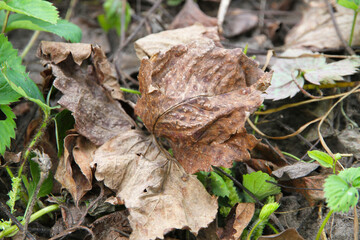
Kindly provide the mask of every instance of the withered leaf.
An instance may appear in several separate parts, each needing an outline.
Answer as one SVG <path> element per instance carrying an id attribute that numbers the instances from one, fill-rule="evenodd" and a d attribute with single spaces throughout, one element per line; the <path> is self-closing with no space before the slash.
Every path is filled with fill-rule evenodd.
<path id="1" fill-rule="evenodd" d="M 136 53 L 139 59 L 151 57 L 157 53 L 164 53 L 173 47 L 182 44 L 186 44 L 191 42 L 195 40 L 200 40 L 206 38 L 212 39 L 217 46 L 221 46 L 219 35 L 216 27 L 205 27 L 200 24 L 196 24 L 189 27 L 178 29 L 165 31 L 158 33 L 149 35 L 136 41 L 134 45 Z"/>
<path id="2" fill-rule="evenodd" d="M 149 59 L 143 59 L 139 74 L 140 89 L 142 96 L 135 108 L 136 113 L 140 116 L 148 130 L 159 137 L 164 137 L 169 140 L 174 151 L 175 158 L 180 162 L 187 172 L 192 173 L 202 170 L 209 171 L 211 165 L 221 165 L 225 167 L 230 167 L 233 160 L 240 161 L 250 157 L 248 150 L 253 148 L 258 142 L 253 135 L 247 134 L 244 125 L 247 116 L 256 109 L 263 101 L 261 94 L 270 81 L 271 75 L 260 70 L 255 62 L 247 57 L 239 48 L 230 50 L 218 47 L 211 39 L 203 39 L 194 41 L 186 45 L 178 45 L 166 52 L 157 54 Z"/>
<path id="3" fill-rule="evenodd" d="M 287 180 L 300 178 L 306 176 L 312 172 L 320 166 L 318 163 L 312 163 L 301 162 L 287 166 L 282 167 L 272 172 L 273 175 L 277 177 L 281 181 L 285 181 Z"/>
<path id="4" fill-rule="evenodd" d="M 77 56 L 76 52 L 70 51 L 75 47 L 71 44 L 65 43 L 41 43 L 39 50 L 40 56 L 45 59 L 44 63 L 53 71 L 45 73 L 55 76 L 54 86 L 64 93 L 58 103 L 73 112 L 76 124 L 75 124 L 77 131 L 97 145 L 101 145 L 114 136 L 119 132 L 128 130 L 134 127 L 135 123 L 125 112 L 118 101 L 111 97 L 119 98 L 119 84 L 115 82 L 111 73 L 106 59 L 104 59 L 105 55 L 101 53 L 101 49 L 96 47 L 92 48 L 90 44 L 87 44 L 94 56 L 91 63 L 84 63 L 80 66 L 76 64 L 74 59 L 77 59 L 84 55 Z M 62 61 L 59 62 L 57 53 L 59 53 Z M 48 52 L 53 51 L 49 58 Z M 69 53 L 64 59 L 64 53 Z"/>
<path id="5" fill-rule="evenodd" d="M 153 136 L 147 136 L 138 130 L 132 130 L 120 134 L 103 145 L 95 152 L 94 160 L 93 164 L 96 165 L 96 177 L 99 181 L 103 180 L 105 185 L 117 191 L 117 196 L 123 200 L 130 213 L 129 219 L 133 232 L 130 239 L 148 239 L 163 238 L 163 235 L 175 228 L 186 228 L 195 233 L 199 231 L 200 228 L 205 227 L 215 218 L 217 211 L 217 202 L 216 198 L 209 195 L 195 176 L 187 174 L 182 168 L 174 159 L 170 160 L 154 141 L 156 141 Z"/>
<path id="6" fill-rule="evenodd" d="M 240 9 L 231 9 L 233 10 L 229 10 L 226 16 L 223 28 L 224 28 L 224 35 L 227 37 L 234 37 L 250 30 L 257 26 L 259 20 L 257 15 L 253 13 Z"/>
<path id="7" fill-rule="evenodd" d="M 235 240 L 240 239 L 241 235 L 243 231 L 247 226 L 250 222 L 254 214 L 255 210 L 255 203 L 239 203 L 236 207 L 235 214 L 233 214 L 232 218 L 227 224 L 224 230 L 224 231 L 220 237 L 221 240 Z"/>
<path id="8" fill-rule="evenodd" d="M 78 134 L 70 134 L 65 137 L 64 144 L 64 156 L 60 158 L 60 161 L 55 175 L 55 179 L 61 183 L 63 187 L 69 191 L 77 205 L 79 201 L 86 193 L 88 191 L 92 189 L 92 182 L 93 176 L 92 171 L 90 167 L 96 147 L 93 143 Z"/>
<path id="9" fill-rule="evenodd" d="M 193 1 L 195 0 L 186 0 L 185 4 L 181 10 L 174 19 L 169 28 L 170 29 L 174 29 L 187 27 L 192 25 L 196 23 L 201 23 L 203 26 L 208 27 L 216 27 L 217 25 L 217 18 L 212 17 L 208 16 L 199 8 L 198 4 Z"/>
<path id="10" fill-rule="evenodd" d="M 324 5 L 317 7 L 310 7 L 304 11 L 302 19 L 288 34 L 285 39 L 285 46 L 288 48 L 304 48 L 308 47 L 318 49 L 318 50 L 326 48 L 338 48 L 343 45 L 336 32 L 327 7 L 325 3 Z M 353 10 L 341 6 L 337 4 L 336 7 L 336 11 L 334 14 L 341 33 L 345 41 L 349 41 L 350 34 L 353 18 Z M 360 45 L 360 34 L 354 34 L 352 45 Z M 359 32 L 360 20 L 359 17 L 355 26 L 355 32 Z"/>

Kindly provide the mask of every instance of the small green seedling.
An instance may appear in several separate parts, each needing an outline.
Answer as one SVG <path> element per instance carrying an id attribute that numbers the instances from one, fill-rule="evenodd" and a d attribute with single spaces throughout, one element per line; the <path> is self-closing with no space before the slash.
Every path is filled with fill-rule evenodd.
<path id="1" fill-rule="evenodd" d="M 349 9 L 351 9 L 355 12 L 354 13 L 353 19 L 352 26 L 350 34 L 349 41 L 348 45 L 351 46 L 352 44 L 353 36 L 355 28 L 357 16 L 360 11 L 360 0 L 337 0 L 337 3 L 340 5 Z"/>
<path id="2" fill-rule="evenodd" d="M 332 168 L 334 173 L 333 175 L 328 176 L 325 180 L 324 188 L 325 198 L 328 206 L 330 210 L 323 222 L 316 236 L 316 240 L 320 239 L 321 234 L 327 222 L 331 216 L 335 212 L 348 212 L 351 208 L 355 207 L 359 200 L 359 195 L 358 190 L 360 187 L 360 168 L 350 168 L 340 171 L 336 176 L 335 166 L 337 161 L 341 159 L 341 154 L 335 154 L 335 159 L 334 159 L 326 153 L 320 151 L 315 150 L 307 152 L 310 157 L 320 163 L 323 167 Z"/>
<path id="3" fill-rule="evenodd" d="M 247 240 L 250 240 L 252 235 L 254 232 L 260 225 L 265 226 L 265 225 L 269 218 L 271 214 L 277 210 L 280 205 L 276 202 L 272 202 L 272 203 L 265 204 L 262 208 L 260 212 L 258 220 L 257 220 L 247 236 Z"/>
<path id="4" fill-rule="evenodd" d="M 314 151 L 308 151 L 308 155 L 311 159 L 315 160 L 322 166 L 327 168 L 331 168 L 333 169 L 333 173 L 336 174 L 336 162 L 341 159 L 341 154 L 338 153 L 334 155 L 335 159 L 334 160 L 331 156 L 324 152 L 316 150 L 312 150 Z"/>
<path id="5" fill-rule="evenodd" d="M 115 29 L 117 33 L 120 37 L 121 33 L 122 27 L 122 19 L 123 19 L 122 15 L 123 11 L 125 12 L 125 16 L 124 17 L 125 21 L 123 24 L 124 30 L 125 32 L 131 20 L 131 10 L 130 6 L 127 2 L 124 10 L 123 9 L 123 1 L 119 0 L 106 0 L 103 5 L 104 11 L 105 13 L 98 16 L 97 18 L 100 25 L 105 32 L 107 32 L 111 29 Z"/>

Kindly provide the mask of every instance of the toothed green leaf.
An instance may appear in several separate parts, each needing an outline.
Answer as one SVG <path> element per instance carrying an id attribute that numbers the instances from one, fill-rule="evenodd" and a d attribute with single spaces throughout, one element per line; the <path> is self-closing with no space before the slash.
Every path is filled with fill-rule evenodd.
<path id="1" fill-rule="evenodd" d="M 12 112 L 10 107 L 6 105 L 0 105 L 0 111 L 4 114 L 0 114 L 1 116 L 5 116 L 7 118 L 3 119 L 3 117 L 0 121 L 0 155 L 3 155 L 7 147 L 10 147 L 11 142 L 11 138 L 15 138 L 15 132 L 16 124 L 14 120 L 16 115 Z"/>
<path id="2" fill-rule="evenodd" d="M 271 195 L 275 195 L 281 192 L 281 188 L 273 184 L 266 182 L 266 180 L 273 182 L 276 182 L 276 180 L 267 174 L 260 171 L 256 172 L 254 172 L 250 174 L 247 174 L 243 176 L 243 185 L 260 200 L 261 200 Z M 246 199 L 247 197 L 248 202 L 254 202 L 256 201 L 247 194 L 246 195 Z"/>
<path id="3" fill-rule="evenodd" d="M 360 178 L 360 168 L 349 168 L 342 171 L 337 175 L 332 175 L 328 177 L 325 181 L 324 188 L 325 196 L 328 207 L 333 210 L 337 212 L 348 212 L 350 208 L 355 206 L 359 199 L 359 195 L 358 191 Z"/>
<path id="4" fill-rule="evenodd" d="M 45 21 L 54 24 L 58 21 L 59 17 L 57 9 L 50 2 L 42 0 L 11 0 L 13 1 L 8 1 L 5 3 L 4 1 L 0 1 L 0 10 L 4 9 L 13 12 L 21 14 Z"/>
<path id="5" fill-rule="evenodd" d="M 60 19 L 54 24 L 41 20 L 31 17 L 19 14 L 11 14 L 9 18 L 7 26 L 5 32 L 11 31 L 15 29 L 23 29 L 43 31 L 52 33 L 72 42 L 80 42 L 82 37 L 82 33 L 80 28 L 76 25 L 65 20 Z M 0 11 L 0 27 L 2 27 L 1 23 L 2 23 L 1 19 L 4 19 L 5 15 L 4 11 Z"/>

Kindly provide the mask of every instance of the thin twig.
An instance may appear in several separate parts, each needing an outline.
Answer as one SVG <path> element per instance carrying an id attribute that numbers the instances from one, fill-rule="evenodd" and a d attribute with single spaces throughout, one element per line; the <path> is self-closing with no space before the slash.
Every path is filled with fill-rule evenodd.
<path id="1" fill-rule="evenodd" d="M 290 165 L 290 164 L 287 160 L 286 158 L 285 158 L 280 154 L 279 153 L 272 145 L 269 141 L 269 140 L 265 138 L 264 140 L 270 148 L 281 160 Z"/>
<path id="2" fill-rule="evenodd" d="M 337 24 L 335 16 L 330 2 L 328 1 L 330 0 L 324 0 L 328 8 L 329 14 L 330 12 L 331 19 L 333 23 L 335 30 L 339 39 L 342 43 L 342 44 L 346 50 L 350 55 L 356 55 L 356 54 L 351 47 L 349 47 L 347 43 L 344 39 L 339 28 L 338 24 Z"/>
<path id="3" fill-rule="evenodd" d="M 149 17 L 160 5 L 162 1 L 163 0 L 157 0 L 149 10 L 142 20 L 140 22 L 136 28 L 131 34 L 124 42 L 116 51 L 114 55 L 113 55 L 108 59 L 113 59 L 115 55 L 116 56 L 119 55 L 124 47 L 126 47 L 133 39 L 140 30 L 145 23 Z"/>
<path id="4" fill-rule="evenodd" d="M 311 191 L 309 190 L 318 191 L 323 191 L 323 189 L 317 188 L 303 188 L 288 186 L 284 185 L 274 182 L 267 180 L 265 181 L 267 182 L 283 188 L 295 189 L 302 190 L 307 190 Z"/>
<path id="5" fill-rule="evenodd" d="M 291 74 L 292 80 L 301 92 L 306 96 L 307 96 L 312 99 L 319 99 L 323 97 L 321 96 L 315 96 L 311 94 L 301 87 L 299 83 L 297 82 L 295 77 L 292 71 Z"/>
<path id="6" fill-rule="evenodd" d="M 296 132 L 295 131 L 294 129 L 290 127 L 278 120 L 276 120 L 276 123 L 280 125 L 282 127 L 288 131 L 292 133 Z M 302 135 L 298 134 L 295 136 L 297 137 L 307 145 L 310 147 L 314 146 L 313 145 L 312 143 L 311 145 L 311 141 L 310 143 L 306 138 L 305 139 Z"/>
<path id="7" fill-rule="evenodd" d="M 357 209 L 355 204 L 354 209 L 354 230 L 353 228 L 354 236 L 354 240 L 358 240 L 359 238 L 359 223 L 357 213 Z"/>
<path id="8" fill-rule="evenodd" d="M 8 210 L 6 205 L 1 201 L 0 202 L 0 208 L 12 221 L 18 228 L 21 232 L 23 232 L 26 236 L 27 237 L 32 240 L 36 240 L 36 239 L 30 232 L 26 231 L 24 231 L 24 227 L 23 226 L 17 219 L 14 215 L 13 216 L 9 210 Z"/>
<path id="9" fill-rule="evenodd" d="M 321 133 L 321 127 L 323 123 L 327 117 L 335 107 L 339 103 L 345 99 L 347 97 L 353 93 L 356 92 L 359 87 L 360 89 L 360 85 L 358 85 L 350 91 L 348 92 L 339 99 L 336 103 L 332 105 L 330 109 L 322 116 L 318 126 L 317 133 L 318 131 L 319 138 L 322 145 L 328 154 L 334 159 L 335 159 L 335 156 L 325 142 Z M 344 168 L 339 161 L 337 161 L 338 164 L 343 170 Z"/>
<path id="10" fill-rule="evenodd" d="M 261 115 L 265 115 L 278 112 L 289 108 L 297 107 L 302 105 L 307 104 L 314 102 L 322 101 L 332 99 L 341 97 L 347 94 L 348 93 L 341 93 L 343 94 L 332 95 L 323 97 L 320 99 L 312 99 L 300 102 L 289 104 L 287 104 L 277 108 L 271 109 L 264 111 L 257 111 L 253 114 Z M 352 93 L 356 93 L 360 92 L 360 90 L 357 90 Z"/>

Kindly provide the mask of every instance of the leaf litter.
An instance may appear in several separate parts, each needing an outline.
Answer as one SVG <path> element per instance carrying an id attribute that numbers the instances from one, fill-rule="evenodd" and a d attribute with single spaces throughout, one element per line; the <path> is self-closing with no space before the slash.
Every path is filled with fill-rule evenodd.
<path id="1" fill-rule="evenodd" d="M 244 126 L 245 120 L 263 101 L 262 93 L 267 87 L 272 74 L 262 72 L 254 61 L 246 57 L 239 49 L 227 50 L 217 44 L 217 38 L 198 37 L 194 41 L 182 43 L 168 44 L 165 40 L 160 53 L 148 52 L 149 59 L 142 59 L 139 79 L 142 96 L 134 108 L 150 133 L 144 132 L 123 109 L 121 92 L 117 92 L 120 87 L 114 80 L 113 70 L 99 47 L 84 44 L 81 52 L 72 51 L 72 44 L 43 42 L 38 51 L 48 69 L 46 73 L 55 76 L 54 85 L 64 94 L 58 102 L 74 113 L 76 131 L 91 142 L 95 149 L 84 155 L 87 160 L 86 165 L 75 162 L 89 183 L 91 179 L 86 173 L 91 166 L 97 181 L 103 181 L 106 186 L 113 190 L 129 210 L 129 219 L 132 230 L 131 239 L 148 239 L 163 238 L 165 234 L 173 229 L 188 229 L 195 234 L 210 223 L 217 215 L 217 198 L 209 195 L 203 186 L 192 173 L 202 170 L 207 170 L 213 165 L 229 167 L 233 160 L 241 161 L 250 157 L 249 152 L 259 141 L 253 136 L 246 133 Z M 62 181 L 63 187 L 68 189 L 77 201 L 87 192 L 87 187 L 78 192 L 71 189 L 84 183 L 74 182 L 66 183 Z M 60 164 L 56 178 L 61 182 L 61 175 L 72 174 L 71 165 Z M 167 139 L 174 151 L 174 159 L 158 140 L 163 137 Z M 79 144 L 68 151 L 66 162 L 74 160 L 74 150 L 84 150 L 85 146 Z M 175 29 L 170 36 L 176 36 Z M 141 46 L 146 49 L 146 43 Z"/>

